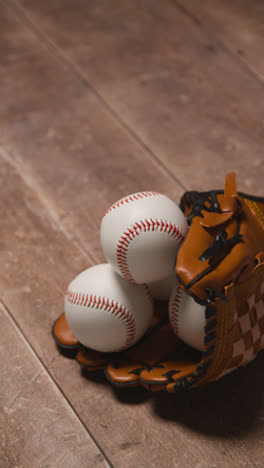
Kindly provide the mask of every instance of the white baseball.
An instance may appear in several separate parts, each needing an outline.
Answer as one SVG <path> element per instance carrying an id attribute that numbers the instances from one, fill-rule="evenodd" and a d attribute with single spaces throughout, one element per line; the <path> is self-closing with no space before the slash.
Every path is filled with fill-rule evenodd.
<path id="1" fill-rule="evenodd" d="M 141 338 L 151 324 L 153 313 L 153 303 L 150 291 L 145 285 L 136 285 L 130 283 L 114 272 L 109 264 L 101 264 L 92 267 L 82 272 L 71 282 L 66 291 L 64 309 L 68 324 L 75 337 L 85 346 L 101 352 L 113 352 L 125 349 L 132 345 Z"/>
<path id="2" fill-rule="evenodd" d="M 168 301 L 170 297 L 172 291 L 175 286 L 176 286 L 177 282 L 175 272 L 169 276 L 169 277 L 159 281 L 152 282 L 147 284 L 152 294 L 153 298 L 159 300 L 164 301 Z"/>
<path id="3" fill-rule="evenodd" d="M 186 293 L 177 285 L 173 290 L 169 302 L 169 317 L 172 328 L 175 334 L 184 342 L 194 348 L 201 351 L 205 350 L 205 346 L 204 342 L 205 332 L 204 328 L 206 323 L 205 318 L 205 307 L 200 305 L 194 301 L 194 299 Z"/>
<path id="4" fill-rule="evenodd" d="M 107 260 L 118 273 L 130 282 L 141 284 L 162 280 L 169 276 L 173 270 L 176 253 L 187 231 L 187 224 L 184 216 L 178 205 L 164 195 L 156 192 L 139 192 L 121 199 L 109 208 L 102 220 L 100 234 L 102 247 Z"/>

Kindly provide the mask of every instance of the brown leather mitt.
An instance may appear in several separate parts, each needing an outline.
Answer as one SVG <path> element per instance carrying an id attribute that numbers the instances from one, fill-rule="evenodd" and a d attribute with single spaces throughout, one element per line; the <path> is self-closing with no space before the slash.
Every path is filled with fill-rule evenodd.
<path id="1" fill-rule="evenodd" d="M 116 386 L 136 386 L 140 384 L 153 391 L 165 389 L 171 393 L 179 389 L 196 387 L 215 380 L 253 360 L 259 351 L 264 348 L 264 199 L 236 192 L 235 174 L 231 173 L 226 176 L 225 190 L 205 192 L 186 192 L 182 197 L 180 206 L 188 220 L 189 230 L 176 258 L 175 270 L 180 286 L 200 304 L 205 306 L 204 351 L 197 351 L 182 343 L 173 333 L 169 322 L 167 304 L 157 303 L 155 316 L 151 327 L 141 340 L 129 349 L 119 353 L 104 354 L 86 348 L 79 344 L 69 329 L 63 313 L 53 325 L 53 335 L 60 350 L 65 354 L 72 354 L 87 372 L 103 369 L 108 380 Z"/>

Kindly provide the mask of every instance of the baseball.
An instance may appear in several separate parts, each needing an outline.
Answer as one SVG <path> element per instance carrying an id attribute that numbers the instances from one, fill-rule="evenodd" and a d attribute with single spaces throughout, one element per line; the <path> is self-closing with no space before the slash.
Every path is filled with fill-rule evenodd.
<path id="1" fill-rule="evenodd" d="M 153 298 L 162 301 L 168 301 L 170 297 L 172 291 L 175 286 L 176 286 L 177 282 L 175 272 L 174 271 L 169 277 L 159 281 L 152 282 L 147 284 L 152 294 Z"/>
<path id="2" fill-rule="evenodd" d="M 196 303 L 192 297 L 188 295 L 177 285 L 173 290 L 169 302 L 169 315 L 170 323 L 175 334 L 184 342 L 194 348 L 201 351 L 205 351 L 204 338 L 205 334 L 204 329 L 206 323 L 205 320 L 205 307 Z"/>
<path id="3" fill-rule="evenodd" d="M 155 192 L 139 192 L 121 199 L 109 208 L 102 220 L 100 233 L 102 248 L 107 261 L 111 264 L 114 270 L 130 282 L 139 284 L 159 281 L 169 276 L 173 270 L 176 253 L 187 232 L 187 224 L 184 215 L 178 206 L 165 195 Z"/>
<path id="4" fill-rule="evenodd" d="M 148 286 L 131 284 L 114 272 L 109 264 L 102 264 L 91 267 L 79 274 L 70 284 L 66 290 L 64 308 L 67 322 L 75 337 L 85 346 L 101 352 L 113 352 L 120 351 L 129 347 L 142 337 L 150 325 L 153 317 L 153 301 Z"/>

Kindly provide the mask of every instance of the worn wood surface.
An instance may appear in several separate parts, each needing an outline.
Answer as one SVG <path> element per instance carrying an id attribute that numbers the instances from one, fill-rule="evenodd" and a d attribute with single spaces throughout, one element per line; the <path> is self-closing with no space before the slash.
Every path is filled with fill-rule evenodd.
<path id="1" fill-rule="evenodd" d="M 0 465 L 6 467 L 103 466 L 126 467 L 260 467 L 264 466 L 263 383 L 263 355 L 259 356 L 248 368 L 206 388 L 180 395 L 150 394 L 143 389 L 114 390 L 100 373 L 86 380 L 76 364 L 58 354 L 50 333 L 51 324 L 62 311 L 64 290 L 69 281 L 84 268 L 103 260 L 98 234 L 101 217 L 110 204 L 125 194 L 148 189 L 161 191 L 177 201 L 185 189 L 222 188 L 224 174 L 230 169 L 236 170 L 240 190 L 263 195 L 263 86 L 250 47 L 247 52 L 252 59 L 250 65 L 226 45 L 227 29 L 234 38 L 234 47 L 244 47 L 240 33 L 247 16 L 247 6 L 241 1 L 230 7 L 230 16 L 236 7 L 241 13 L 233 30 L 224 19 L 228 16 L 229 6 L 224 2 L 218 16 L 209 2 L 204 2 L 202 13 L 194 0 L 183 3 L 167 0 L 162 3 L 148 0 L 65 1 L 0 0 L 0 155 L 1 269 L 0 273 L 1 323 L 4 336 L 0 343 L 1 377 L 2 383 L 0 417 L 5 428 L 0 459 Z M 261 49 L 261 30 L 253 36 L 257 51 Z M 259 21 L 252 6 L 248 28 Z"/>
<path id="2" fill-rule="evenodd" d="M 90 466 L 101 467 L 110 467 L 108 462 L 85 429 L 81 421 L 65 398 L 62 398 L 61 392 L 22 334 L 6 309 L 0 303 L 0 324 L 2 332 L 0 347 L 0 372 L 2 387 L 0 394 L 1 453 L 0 458 L 2 467 L 49 467 L 53 466 L 60 467 L 86 466 L 87 458 L 90 462 Z M 2 295 L 15 293 L 9 289 L 7 293 Z"/>
<path id="3" fill-rule="evenodd" d="M 67 0 L 62 6 L 60 0 L 39 3 L 29 0 L 16 0 L 17 11 L 26 22 L 31 31 L 41 31 L 41 39 L 47 41 L 54 52 L 94 90 L 106 108 L 128 131 L 131 136 L 142 143 L 179 181 L 184 182 L 190 188 L 203 188 L 222 187 L 224 174 L 228 170 L 236 169 L 239 177 L 241 190 L 261 192 L 261 188 L 255 186 L 256 177 L 261 167 L 263 142 L 263 100 L 258 98 L 263 92 L 263 84 L 222 46 L 213 34 L 204 29 L 172 1 L 165 0 L 162 7 L 151 0 L 116 0 L 112 2 L 92 0 L 88 2 Z"/>
<path id="4" fill-rule="evenodd" d="M 193 17 L 194 21 L 200 22 L 203 28 L 215 36 L 215 40 L 223 45 L 235 56 L 254 74 L 262 81 L 264 81 L 264 68 L 263 57 L 264 35 L 264 5 L 262 1 L 258 0 L 235 0 L 231 2 L 224 0 L 220 2 L 216 0 L 207 0 L 200 2 L 196 0 L 177 1 L 172 0 L 176 5 L 176 9 L 179 4 L 184 8 L 186 13 Z"/>

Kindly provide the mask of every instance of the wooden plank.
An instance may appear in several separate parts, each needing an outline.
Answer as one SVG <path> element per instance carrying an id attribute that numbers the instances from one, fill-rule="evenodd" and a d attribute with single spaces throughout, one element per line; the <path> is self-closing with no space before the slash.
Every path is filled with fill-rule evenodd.
<path id="1" fill-rule="evenodd" d="M 263 86 L 250 72 L 237 61 L 199 24 L 167 0 L 160 6 L 160 2 L 149 0 L 102 1 L 99 6 L 95 0 L 87 2 L 68 0 L 62 4 L 61 0 L 42 2 L 35 2 L 31 0 L 17 0 L 15 4 L 21 16 L 32 30 L 36 30 L 61 58 L 70 65 L 72 70 L 93 87 L 101 99 L 132 133 L 143 142 L 184 185 L 194 189 L 222 188 L 225 173 L 233 169 L 238 173 L 240 190 L 261 195 L 263 191 L 261 182 L 263 178 Z"/>
<path id="2" fill-rule="evenodd" d="M 41 49 L 41 44 L 37 44 L 34 38 L 34 33 L 28 32 L 26 37 L 21 27 L 19 30 L 15 30 L 13 26 L 14 19 L 11 10 L 7 10 L 1 1 L 0 6 L 0 24 L 1 46 L 1 53 L 0 70 L 3 72 L 8 63 L 16 61 L 23 59 L 27 56 L 31 55 L 32 52 L 39 50 L 39 46 Z"/>
<path id="3" fill-rule="evenodd" d="M 63 291 L 68 282 L 82 269 L 91 263 L 71 237 L 79 238 L 80 232 L 86 233 L 86 252 L 94 254 L 94 246 L 98 245 L 95 260 L 100 258 L 97 225 L 90 226 L 90 237 L 86 225 L 88 217 L 94 216 L 94 203 L 89 204 L 91 195 L 100 211 L 111 195 L 116 198 L 116 194 L 133 186 L 138 166 L 142 170 L 135 181 L 153 183 L 152 176 L 157 178 L 161 186 L 174 193 L 175 181 L 145 161 L 146 154 L 135 141 L 134 137 L 130 139 L 104 110 L 99 109 L 98 101 L 90 97 L 93 107 L 85 95 L 79 79 L 73 77 L 66 65 L 60 64 L 47 53 L 40 52 L 39 56 L 34 55 L 6 70 L 12 83 L 8 89 L 8 77 L 4 83 L 9 101 L 2 116 L 9 121 L 3 128 L 1 140 L 15 155 L 2 152 L 1 173 L 3 182 L 0 191 L 3 226 L 1 240 L 3 247 L 3 265 L 0 275 L 0 285 L 4 300 L 32 345 L 83 421 L 115 466 L 187 467 L 191 465 L 205 467 L 251 466 L 263 463 L 263 425 L 261 421 L 262 395 L 262 358 L 237 376 L 231 376 L 216 384 L 200 391 L 175 396 L 165 395 L 151 395 L 142 390 L 114 391 L 100 376 L 85 380 L 76 364 L 59 356 L 50 335 L 50 325 L 62 310 Z M 88 160 L 79 150 L 70 155 L 69 147 L 75 133 L 78 144 L 85 139 L 84 151 L 90 148 Z M 87 145 L 87 107 L 91 116 L 93 142 Z M 25 98 L 15 91 L 14 82 L 18 72 L 25 92 Z M 50 121 L 55 124 L 56 133 L 50 132 L 51 144 L 43 137 Z M 139 153 L 136 165 L 132 156 L 124 162 L 121 155 L 127 154 L 127 145 L 131 145 L 131 154 Z M 107 158 L 109 145 L 116 169 L 121 162 L 120 173 L 110 170 L 113 166 Z M 25 109 L 27 110 L 18 123 L 12 119 Z M 93 175 L 87 180 L 82 179 L 86 167 Z M 12 166 L 13 162 L 21 173 L 24 183 Z M 84 201 L 88 204 L 81 212 L 77 210 Z M 104 184 L 100 185 L 102 172 L 105 167 Z M 99 193 L 98 186 L 103 187 L 104 193 Z M 46 79 L 39 83 L 43 73 Z M 74 120 L 79 124 L 72 128 Z M 111 126 L 105 131 L 105 124 Z M 95 153 L 96 157 L 89 159 Z"/>
<path id="4" fill-rule="evenodd" d="M 180 0 L 173 1 L 176 7 L 180 4 L 185 8 L 186 14 L 191 14 L 198 20 L 207 31 L 219 41 L 236 56 L 262 81 L 264 81 L 263 49 L 264 45 L 264 6 L 263 2 L 256 0 L 247 1 L 245 0 L 235 0 L 231 2 L 227 0 L 223 0 L 219 2 L 215 0 L 206 0 L 202 2 L 195 0 L 188 0 L 183 2 Z"/>
<path id="5" fill-rule="evenodd" d="M 9 24 L 9 35 L 4 31 L 5 43 L 17 31 L 20 38 L 20 47 L 29 52 L 18 61 L 8 61 L 0 73 L 1 84 L 0 95 L 2 103 L 0 111 L 1 128 L 0 133 L 0 144 L 6 148 L 5 154 L 7 159 L 13 158 L 17 167 L 26 175 L 27 180 L 42 197 L 54 218 L 61 220 L 66 234 L 73 239 L 77 238 L 87 255 L 87 239 L 89 239 L 89 255 L 91 259 L 102 259 L 97 233 L 104 212 L 114 202 L 125 195 L 138 191 L 151 190 L 164 192 L 175 200 L 179 199 L 185 187 L 143 148 L 111 114 L 94 94 L 90 87 L 64 63 L 60 62 L 47 48 L 41 47 L 41 43 L 14 15 L 10 15 L 10 8 L 3 8 L 3 17 L 6 13 Z M 29 42 L 40 44 L 39 50 L 30 52 Z M 8 56 L 8 47 L 0 52 Z M 24 31 L 25 41 L 21 40 Z"/>
<path id="6" fill-rule="evenodd" d="M 50 333 L 51 324 L 63 310 L 63 291 L 68 282 L 89 263 L 82 253 L 50 219 L 50 213 L 12 167 L 5 160 L 0 159 L 0 183 L 1 245 L 0 296 L 14 316 L 22 331 L 87 428 L 114 466 L 131 468 L 137 466 L 189 468 L 190 464 L 207 468 L 218 465 L 221 458 L 221 467 L 240 466 L 251 466 L 251 458 L 256 463 L 263 464 L 264 432 L 261 411 L 263 400 L 263 358 L 236 377 L 230 376 L 219 383 L 198 391 L 176 395 L 152 395 L 142 389 L 114 390 L 101 375 L 86 379 L 81 376 L 79 367 L 76 363 L 61 356 L 56 349 Z"/>
<path id="7" fill-rule="evenodd" d="M 110 466 L 69 405 L 14 323 L 4 306 L 0 303 L 0 326 L 2 330 L 0 348 L 0 377 L 1 381 L 0 404 L 1 445 L 0 458 L 0 465 L 5 468 L 12 467 L 65 467 L 106 467 Z"/>

